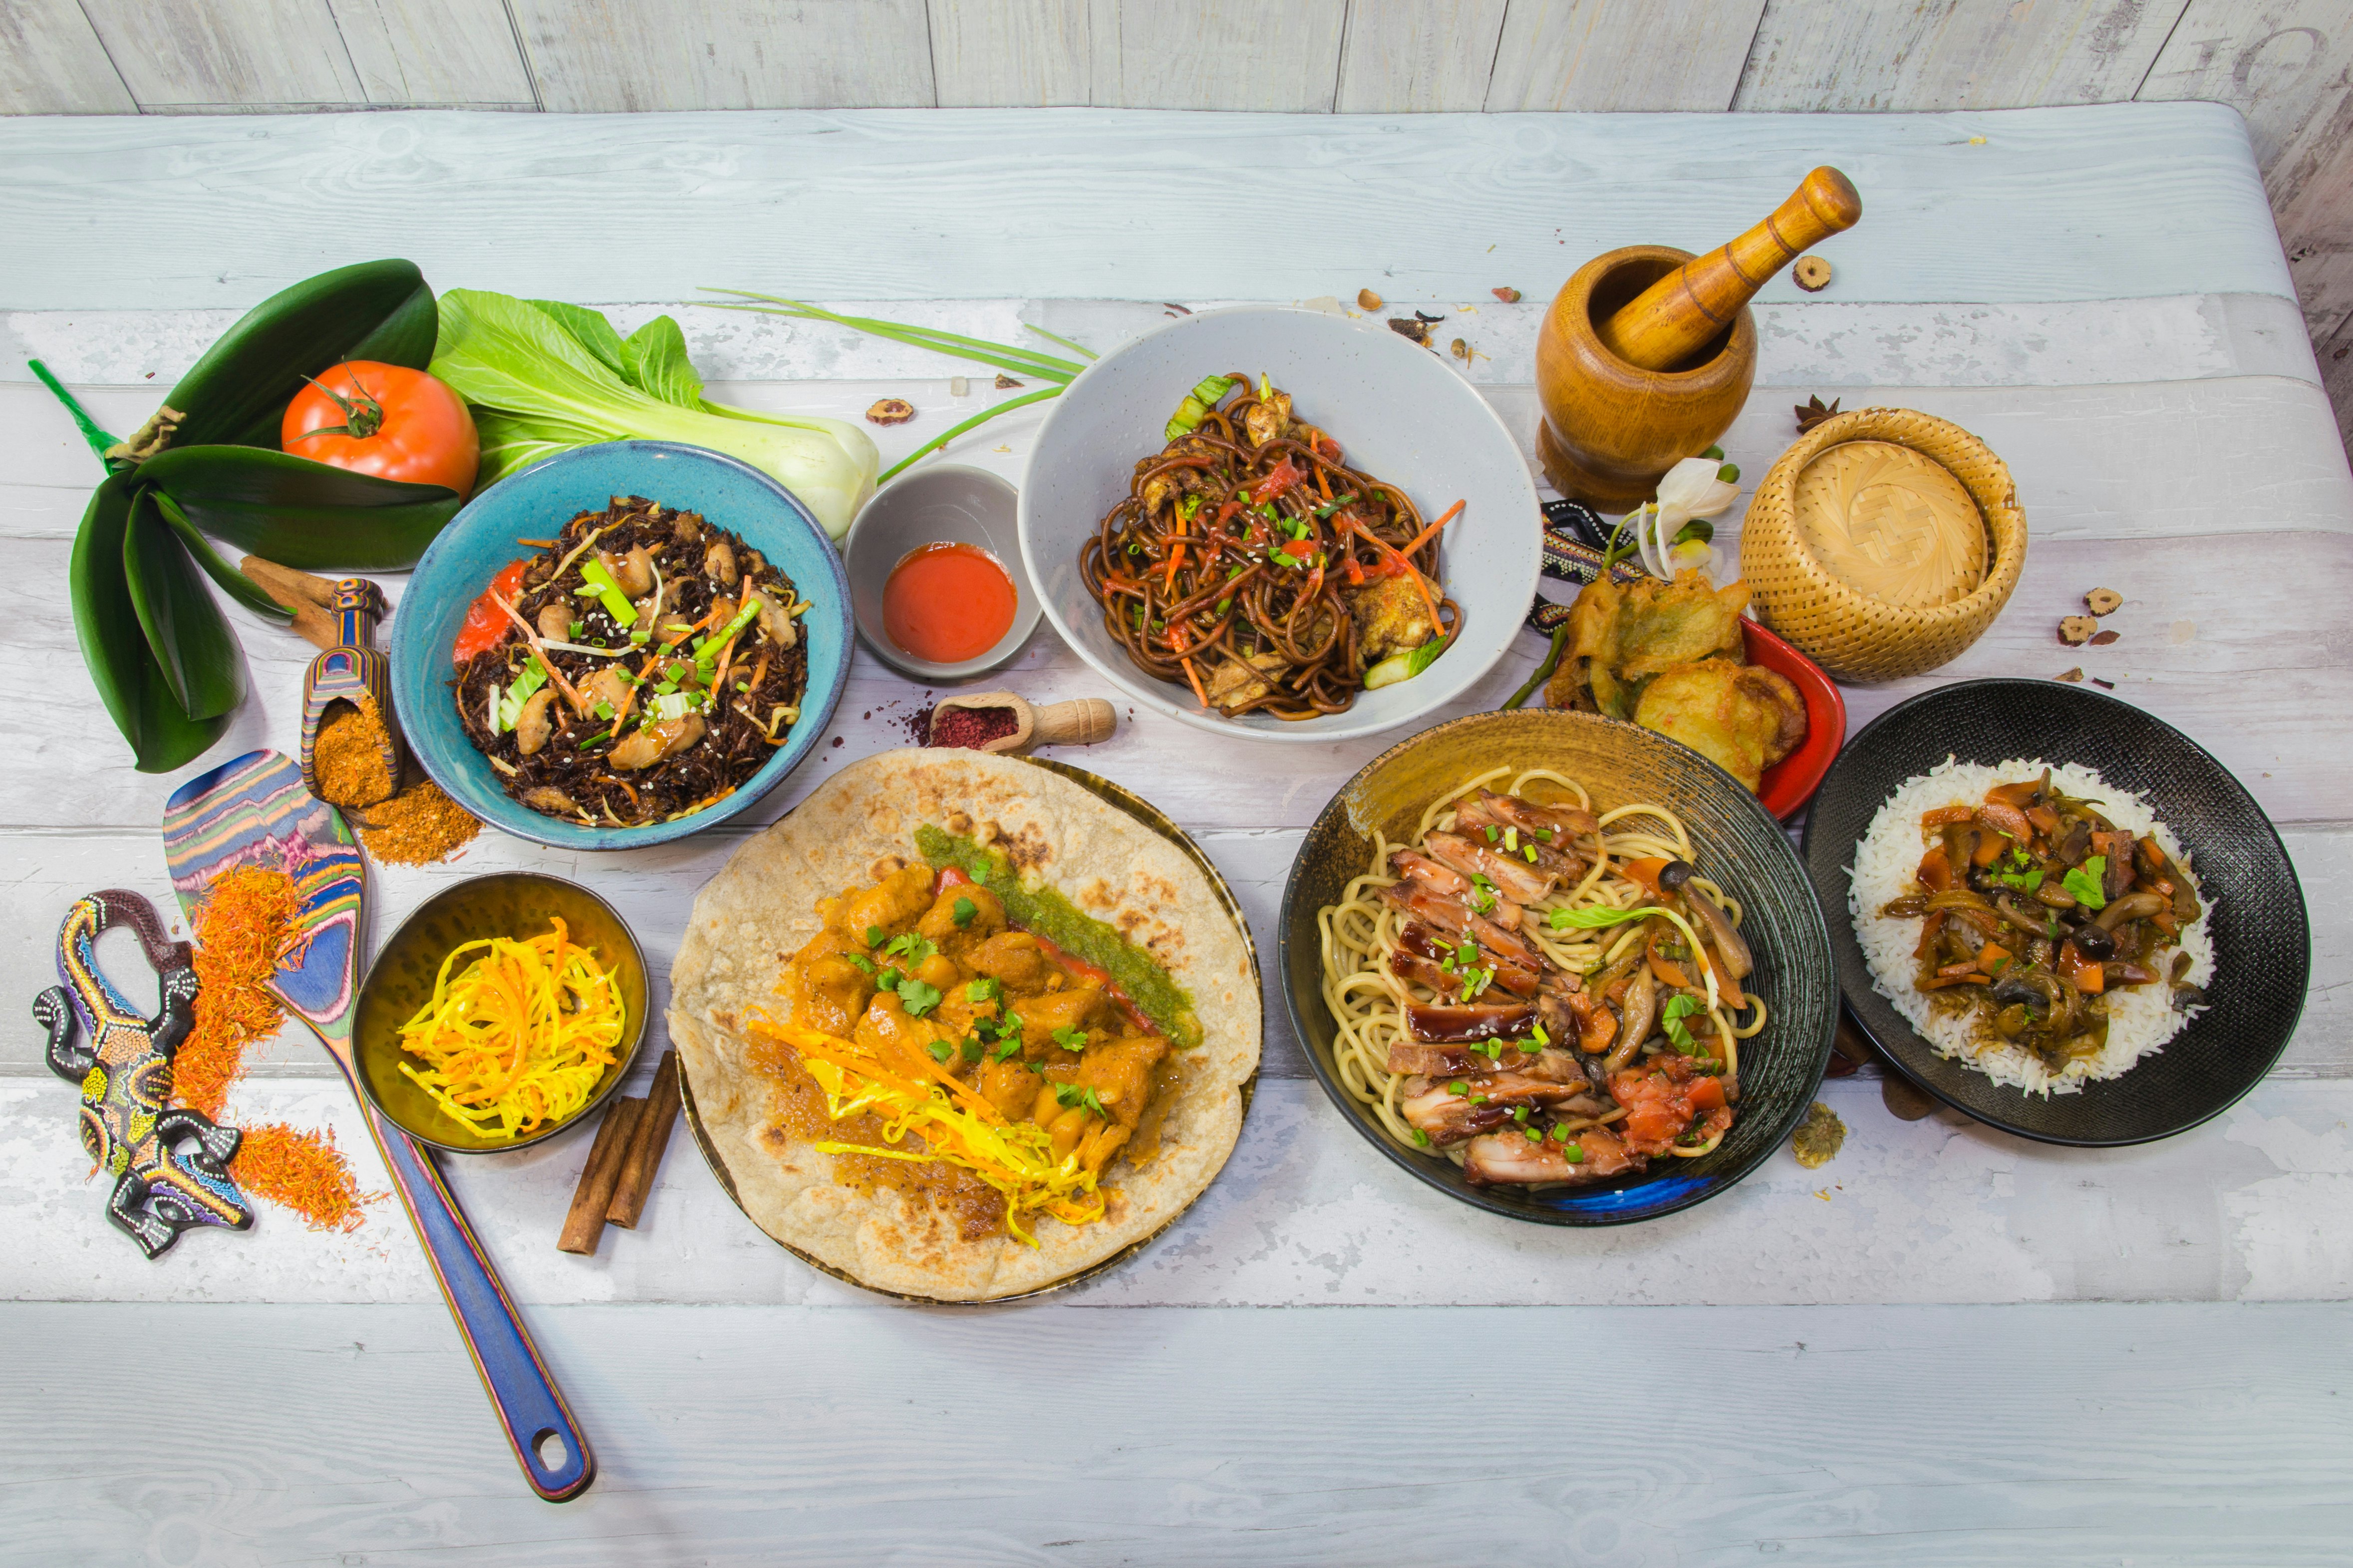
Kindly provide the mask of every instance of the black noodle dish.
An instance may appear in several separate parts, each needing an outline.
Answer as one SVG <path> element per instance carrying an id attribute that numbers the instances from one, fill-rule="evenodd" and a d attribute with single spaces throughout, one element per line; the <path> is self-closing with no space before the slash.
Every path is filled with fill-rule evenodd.
<path id="1" fill-rule="evenodd" d="M 807 608 L 791 581 L 739 537 L 694 514 L 632 495 L 572 519 L 550 547 L 501 573 L 459 637 L 455 700 L 469 739 L 487 758 L 511 796 L 545 816 L 594 826 L 637 826 L 676 819 L 724 799 L 761 767 L 798 720 L 807 674 L 798 617 Z"/>

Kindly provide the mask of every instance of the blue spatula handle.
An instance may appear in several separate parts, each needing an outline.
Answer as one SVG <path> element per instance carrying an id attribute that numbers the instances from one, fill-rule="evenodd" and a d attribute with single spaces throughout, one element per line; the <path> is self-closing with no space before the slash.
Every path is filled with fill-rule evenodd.
<path id="1" fill-rule="evenodd" d="M 586 1491 L 596 1475 L 593 1455 L 493 1268 L 428 1152 L 363 1104 L 366 1120 L 425 1247 L 426 1253 L 526 1479 L 541 1498 L 551 1502 L 567 1501 Z"/>

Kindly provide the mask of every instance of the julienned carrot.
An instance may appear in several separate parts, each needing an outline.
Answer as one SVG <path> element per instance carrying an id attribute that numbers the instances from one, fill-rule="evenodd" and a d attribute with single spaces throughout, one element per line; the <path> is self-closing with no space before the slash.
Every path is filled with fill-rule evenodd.
<path id="1" fill-rule="evenodd" d="M 1202 684 L 1187 650 L 1190 644 L 1183 639 L 1181 628 L 1171 627 L 1171 642 L 1179 653 L 1180 662 L 1185 669 L 1194 693 L 1206 710 L 1210 706 Z"/>
<path id="2" fill-rule="evenodd" d="M 1415 553 L 1447 524 L 1464 510 L 1465 500 L 1459 500 L 1447 511 L 1428 526 L 1401 549 L 1400 553 L 1409 557 Z"/>
<path id="3" fill-rule="evenodd" d="M 512 604 L 493 594 L 489 596 L 514 623 L 539 660 L 548 678 L 573 704 L 576 710 L 585 710 L 586 706 L 575 688 L 565 679 L 533 627 L 526 623 Z"/>
<path id="4" fill-rule="evenodd" d="M 1185 539 L 1180 534 L 1173 543 L 1169 555 L 1164 592 L 1173 593 L 1175 580 L 1183 560 L 1185 549 Z"/>

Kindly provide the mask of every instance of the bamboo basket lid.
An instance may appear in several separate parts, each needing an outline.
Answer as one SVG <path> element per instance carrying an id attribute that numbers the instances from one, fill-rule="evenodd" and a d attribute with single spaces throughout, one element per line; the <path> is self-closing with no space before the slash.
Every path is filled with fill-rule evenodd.
<path id="1" fill-rule="evenodd" d="M 1869 599 L 1905 609 L 1946 605 L 1966 597 L 1984 580 L 1989 552 L 1986 528 L 1975 500 L 1948 469 L 1916 450 L 1885 440 L 1855 440 L 1831 447 L 1803 465 L 1792 497 L 1795 524 L 1801 546 L 1834 578 Z"/>
<path id="2" fill-rule="evenodd" d="M 2004 606 L 2020 580 L 2028 529 L 2007 466 L 1978 438 L 1951 423 L 1913 409 L 1870 408 L 1848 411 L 1817 424 L 1776 460 L 1753 496 L 1739 541 L 1741 565 L 1761 619 L 1841 680 L 1885 680 L 1925 673 L 1954 658 L 1978 637 Z M 1859 447 L 1858 456 L 1816 469 L 1817 461 Z M 1890 586 L 1919 595 L 1908 603 L 1881 596 Z M 1800 500 L 1810 477 L 1820 493 L 1810 506 Z M 1973 556 L 1968 530 L 1955 517 L 1966 516 L 1978 530 Z M 1906 458 L 1873 454 L 1880 447 L 1896 448 Z M 1958 487 L 1958 503 L 1942 479 Z"/>

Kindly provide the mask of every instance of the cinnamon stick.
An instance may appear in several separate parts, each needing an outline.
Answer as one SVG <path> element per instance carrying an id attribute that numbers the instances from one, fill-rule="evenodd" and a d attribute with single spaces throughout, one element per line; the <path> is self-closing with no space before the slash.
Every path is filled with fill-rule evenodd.
<path id="1" fill-rule="evenodd" d="M 677 1051 L 664 1051 L 643 1110 L 638 1116 L 606 1218 L 609 1224 L 633 1229 L 641 1216 L 681 1104 Z"/>
<path id="2" fill-rule="evenodd" d="M 283 607 L 295 612 L 291 629 L 324 652 L 339 645 L 337 618 L 327 611 L 335 585 L 329 580 L 272 563 L 258 556 L 246 555 L 239 563 L 244 574 Z"/>
<path id="3" fill-rule="evenodd" d="M 645 1101 L 636 1099 L 620 1099 L 614 1101 L 599 1127 L 577 1185 L 559 1238 L 560 1251 L 590 1256 L 596 1251 L 633 1128 Z"/>

